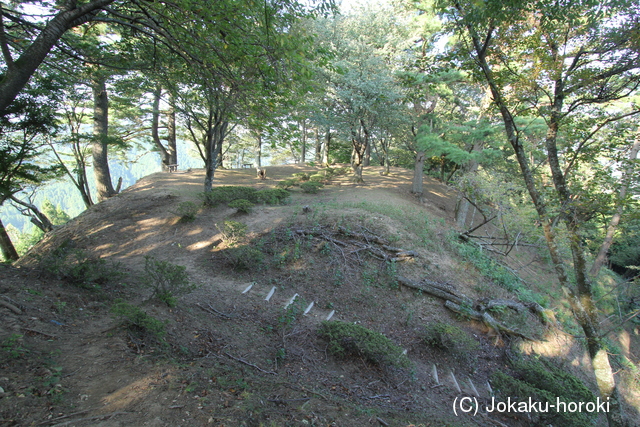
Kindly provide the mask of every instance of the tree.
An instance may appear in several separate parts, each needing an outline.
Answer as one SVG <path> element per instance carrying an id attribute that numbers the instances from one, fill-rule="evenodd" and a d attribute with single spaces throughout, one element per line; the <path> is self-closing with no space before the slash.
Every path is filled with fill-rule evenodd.
<path id="1" fill-rule="evenodd" d="M 22 190 L 26 185 L 39 183 L 56 177 L 59 173 L 59 167 L 44 164 L 40 161 L 39 156 L 41 149 L 46 143 L 46 138 L 55 132 L 54 111 L 54 99 L 60 88 L 54 78 L 41 77 L 23 91 L 5 111 L 4 115 L 0 116 L 0 206 L 10 199 L 15 199 L 14 195 Z M 17 259 L 17 253 L 4 227 L 0 225 L 0 243 L 5 259 L 13 260 Z"/>
<path id="2" fill-rule="evenodd" d="M 501 115 L 506 135 L 517 161 L 530 198 L 536 208 L 558 279 L 566 292 L 577 322 L 585 333 L 587 346 L 600 392 L 604 399 L 610 399 L 612 411 L 607 414 L 610 426 L 624 425 L 619 393 L 614 379 L 606 349 L 598 332 L 599 323 L 581 235 L 591 210 L 587 194 L 580 192 L 580 177 L 577 170 L 578 165 L 591 159 L 583 154 L 593 142 L 594 135 L 608 124 L 637 114 L 637 110 L 627 113 L 615 109 L 612 104 L 633 94 L 639 83 L 638 72 L 640 65 L 637 39 L 638 21 L 633 17 L 634 5 L 623 1 L 591 2 L 508 2 L 490 1 L 482 3 L 453 0 L 440 3 L 441 10 L 463 38 L 458 48 L 466 57 L 465 65 L 490 87 L 494 103 Z M 530 158 L 517 117 L 543 118 L 548 131 L 538 146 L 543 150 L 553 191 L 543 188 L 532 167 Z M 568 263 L 561 254 L 555 226 L 558 220 L 563 223 L 568 239 L 575 279 L 571 279 L 566 270 Z M 579 132 L 587 123 L 589 131 Z"/>

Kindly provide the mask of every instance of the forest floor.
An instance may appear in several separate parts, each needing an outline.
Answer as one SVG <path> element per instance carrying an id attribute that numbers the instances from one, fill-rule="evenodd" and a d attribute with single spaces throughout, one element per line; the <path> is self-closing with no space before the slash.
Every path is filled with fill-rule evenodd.
<path id="1" fill-rule="evenodd" d="M 179 211 L 186 201 L 199 206 L 204 177 L 203 170 L 151 174 L 110 200 L 98 204 L 51 233 L 14 266 L 0 265 L 0 425 L 94 426 L 527 426 L 528 419 L 510 414 L 454 414 L 454 402 L 462 396 L 476 397 L 485 404 L 492 397 L 488 385 L 494 372 L 506 369 L 506 361 L 515 349 L 556 359 L 593 388 L 589 363 L 582 346 L 568 333 L 541 325 L 535 318 L 523 317 L 518 324 L 523 333 L 537 337 L 534 342 L 507 339 L 478 322 L 465 320 L 445 308 L 442 300 L 399 285 L 397 278 L 438 281 L 472 298 L 513 298 L 513 294 L 488 282 L 473 265 L 453 251 L 455 192 L 427 176 L 423 198 L 410 194 L 411 170 L 393 169 L 390 176 L 382 176 L 380 167 L 365 168 L 365 184 L 353 185 L 348 176 L 336 176 L 318 194 L 308 194 L 295 187 L 285 205 L 258 205 L 247 215 L 226 206 L 199 209 L 193 221 L 181 221 Z M 332 314 L 331 320 L 351 322 L 383 334 L 405 351 L 413 367 L 401 368 L 370 363 L 362 357 L 335 357 L 318 331 L 322 321 Z M 198 289 L 180 298 L 175 307 L 168 307 L 143 286 L 146 256 L 184 267 Z M 254 169 L 217 170 L 215 186 L 238 185 L 269 189 L 295 173 L 319 171 L 315 167 L 294 165 L 267 168 L 267 180 L 257 180 Z M 551 269 L 538 254 L 522 248 L 507 261 L 540 293 L 555 283 Z M 425 344 L 425 330 L 439 321 L 458 326 L 473 345 L 457 354 Z M 613 337 L 629 359 L 638 362 L 639 330 L 631 328 Z M 416 255 L 393 264 L 371 255 L 378 240 Z M 83 267 L 102 274 L 99 285 L 73 284 L 64 269 L 73 267 L 77 275 L 90 275 Z M 233 243 L 221 231 L 225 220 L 246 223 L 248 232 Z M 626 388 L 625 397 L 628 410 L 634 417 L 640 408 L 638 389 Z M 136 326 L 132 318 L 141 315 L 152 322 Z M 554 300 L 553 310 L 563 305 Z M 113 312 L 117 306 L 129 311 Z"/>

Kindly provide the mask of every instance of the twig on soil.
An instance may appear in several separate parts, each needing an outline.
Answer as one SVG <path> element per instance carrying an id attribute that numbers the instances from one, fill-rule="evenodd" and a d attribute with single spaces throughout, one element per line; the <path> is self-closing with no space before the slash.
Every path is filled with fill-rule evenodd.
<path id="1" fill-rule="evenodd" d="M 56 339 L 59 338 L 58 336 L 46 333 L 36 330 L 28 328 L 22 327 L 20 328 L 25 331 L 34 333 L 42 335 L 48 337 Z"/>
<path id="2" fill-rule="evenodd" d="M 196 303 L 197 306 L 203 310 L 211 314 L 216 314 L 224 318 L 231 319 L 232 317 L 233 316 L 223 313 L 222 313 L 213 308 L 210 304 L 207 304 L 208 308 L 204 307 L 198 303 Z"/>
<path id="3" fill-rule="evenodd" d="M 63 423 L 58 424 L 54 424 L 53 427 L 58 427 L 67 426 L 70 424 L 81 423 L 79 422 L 88 421 L 110 419 L 118 415 L 132 414 L 132 412 L 112 412 L 109 414 L 96 415 L 92 417 L 80 418 L 74 420 L 66 421 Z M 48 422 L 53 421 L 52 419 Z M 81 411 L 77 413 L 82 413 Z M 72 415 L 68 415 L 68 417 Z M 83 411 L 86 412 L 88 411 Z"/>
<path id="4" fill-rule="evenodd" d="M 224 354 L 228 357 L 239 362 L 251 367 L 255 368 L 261 372 L 268 374 L 277 375 L 277 373 L 272 371 L 268 371 L 264 370 L 256 365 L 239 358 L 237 358 L 225 352 Z"/>

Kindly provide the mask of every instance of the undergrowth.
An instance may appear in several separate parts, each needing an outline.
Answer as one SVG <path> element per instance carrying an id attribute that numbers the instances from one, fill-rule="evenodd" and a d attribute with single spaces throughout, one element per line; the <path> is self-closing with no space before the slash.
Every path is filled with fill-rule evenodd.
<path id="1" fill-rule="evenodd" d="M 319 331 L 319 335 L 328 341 L 328 351 L 332 354 L 339 357 L 361 357 L 372 364 L 384 367 L 409 368 L 413 365 L 400 347 L 396 345 L 383 334 L 370 330 L 360 325 L 338 321 L 323 321 Z"/>

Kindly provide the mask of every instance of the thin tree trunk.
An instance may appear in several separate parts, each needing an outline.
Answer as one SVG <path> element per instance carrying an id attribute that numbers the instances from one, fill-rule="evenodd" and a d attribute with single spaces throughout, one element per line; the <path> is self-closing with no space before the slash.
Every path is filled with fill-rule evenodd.
<path id="1" fill-rule="evenodd" d="M 169 98 L 169 109 L 167 113 L 167 129 L 168 133 L 167 138 L 167 150 L 170 164 L 178 164 L 177 153 L 176 121 L 176 112 L 174 104 L 174 97 L 170 93 Z"/>
<path id="2" fill-rule="evenodd" d="M 329 158 L 328 158 L 331 139 L 331 132 L 330 128 L 328 128 L 326 133 L 325 140 L 322 149 L 322 165 L 327 166 L 329 163 Z"/>
<path id="3" fill-rule="evenodd" d="M 3 256 L 6 261 L 16 261 L 20 258 L 1 220 L 0 221 L 0 250 Z"/>
<path id="4" fill-rule="evenodd" d="M 94 102 L 93 135 L 94 139 L 92 145 L 93 165 L 99 202 L 116 195 L 116 191 L 113 187 L 108 162 L 108 97 L 106 87 L 106 78 L 99 76 L 94 76 L 92 83 L 92 87 Z"/>
<path id="5" fill-rule="evenodd" d="M 48 217 L 42 212 L 38 208 L 38 207 L 31 203 L 25 202 L 19 199 L 13 195 L 9 198 L 14 202 L 26 208 L 25 210 L 20 210 L 22 214 L 30 217 L 30 221 L 38 228 L 45 233 L 54 229 L 53 225 Z"/>
<path id="6" fill-rule="evenodd" d="M 256 141 L 255 162 L 255 167 L 259 169 L 260 168 L 262 167 L 262 149 L 261 151 L 262 144 L 262 140 L 261 135 L 259 131 L 256 131 Z"/>
<path id="7" fill-rule="evenodd" d="M 414 167 L 414 171 L 412 183 L 412 193 L 420 195 L 423 194 L 423 172 L 425 159 L 426 155 L 424 151 L 416 152 Z"/>
<path id="8" fill-rule="evenodd" d="M 606 259 L 607 254 L 613 242 L 615 232 L 616 232 L 624 210 L 624 201 L 626 198 L 630 180 L 634 171 L 633 163 L 637 158 L 640 147 L 640 133 L 639 133 L 631 150 L 629 156 L 629 163 L 625 170 L 622 178 L 621 185 L 616 202 L 616 210 L 610 221 L 606 235 L 593 264 L 589 272 L 590 276 L 597 276 Z"/>
<path id="9" fill-rule="evenodd" d="M 167 172 L 170 170 L 169 165 L 174 164 L 170 162 L 169 154 L 167 150 L 161 142 L 159 129 L 160 127 L 160 111 L 159 109 L 162 91 L 161 85 L 157 85 L 154 89 L 153 93 L 152 114 L 152 125 L 151 130 L 153 143 L 160 153 L 162 171 Z"/>
<path id="10" fill-rule="evenodd" d="M 305 163 L 306 162 L 307 140 L 307 121 L 305 118 L 302 122 L 301 143 L 301 163 Z"/>
<path id="11" fill-rule="evenodd" d="M 317 163 L 321 163 L 322 159 L 322 139 L 320 135 L 319 127 L 316 127 L 315 130 L 316 141 L 315 148 L 315 160 Z"/>

